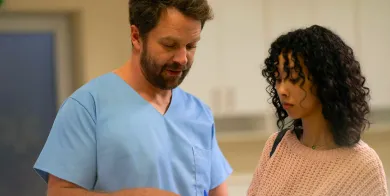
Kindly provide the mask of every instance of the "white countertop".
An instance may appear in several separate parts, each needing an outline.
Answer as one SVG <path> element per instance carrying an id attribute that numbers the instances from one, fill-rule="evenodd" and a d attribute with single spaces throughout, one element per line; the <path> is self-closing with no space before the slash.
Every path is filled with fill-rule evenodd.
<path id="1" fill-rule="evenodd" d="M 258 130 L 260 131 L 230 131 L 226 133 L 221 132 L 217 134 L 217 138 L 219 142 L 251 142 L 267 140 L 269 137 L 273 132 L 269 131 L 264 131 Z M 374 135 L 386 132 L 386 133 L 390 132 L 390 123 L 387 125 L 371 125 L 369 130 L 365 131 L 364 135 L 371 136 L 369 135 Z"/>

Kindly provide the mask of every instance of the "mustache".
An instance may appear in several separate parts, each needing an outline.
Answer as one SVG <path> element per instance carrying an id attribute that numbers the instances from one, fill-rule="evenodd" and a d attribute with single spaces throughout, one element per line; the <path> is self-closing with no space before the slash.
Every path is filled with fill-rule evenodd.
<path id="1" fill-rule="evenodd" d="M 189 69 L 190 67 L 190 65 L 186 64 L 187 65 L 182 65 L 178 63 L 173 63 L 171 64 L 166 64 L 164 65 L 162 70 L 177 70 L 184 71 Z"/>

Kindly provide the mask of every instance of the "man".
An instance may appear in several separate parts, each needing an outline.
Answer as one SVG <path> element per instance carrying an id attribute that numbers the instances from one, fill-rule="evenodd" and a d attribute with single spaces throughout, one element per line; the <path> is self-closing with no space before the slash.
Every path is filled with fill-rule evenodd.
<path id="1" fill-rule="evenodd" d="M 129 7 L 131 29 L 132 57 L 125 65 L 114 71 L 94 79 L 73 93 L 61 106 L 47 141 L 34 167 L 37 172 L 48 184 L 48 195 L 96 196 L 169 195 L 198 196 L 208 192 L 210 196 L 227 196 L 226 179 L 233 171 L 219 149 L 216 139 L 213 117 L 209 108 L 195 97 L 177 88 L 190 70 L 201 31 L 206 21 L 212 18 L 212 12 L 206 0 L 170 0 L 164 1 L 142 0 L 130 0 Z"/>

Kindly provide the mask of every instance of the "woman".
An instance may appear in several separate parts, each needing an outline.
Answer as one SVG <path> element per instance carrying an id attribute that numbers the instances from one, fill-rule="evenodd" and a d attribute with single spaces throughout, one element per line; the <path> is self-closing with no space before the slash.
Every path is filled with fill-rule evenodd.
<path id="1" fill-rule="evenodd" d="M 388 192 L 384 170 L 381 162 L 376 152 L 360 139 L 363 131 L 368 123 L 366 116 L 369 112 L 369 90 L 365 85 L 365 78 L 361 73 L 360 65 L 354 56 L 353 50 L 343 42 L 340 37 L 324 27 L 315 25 L 308 28 L 295 30 L 279 37 L 272 44 L 262 72 L 269 84 L 268 91 L 276 110 L 277 124 L 281 131 L 272 135 L 267 141 L 265 146 L 248 191 L 248 196 L 290 195 L 323 195 L 330 196 L 334 195 L 351 196 L 386 196 Z M 285 121 L 287 117 L 292 118 L 290 122 Z"/>

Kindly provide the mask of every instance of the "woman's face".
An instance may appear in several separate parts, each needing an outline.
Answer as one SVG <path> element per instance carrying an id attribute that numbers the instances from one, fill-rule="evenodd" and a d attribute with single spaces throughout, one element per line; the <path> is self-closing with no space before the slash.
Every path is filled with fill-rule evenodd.
<path id="1" fill-rule="evenodd" d="M 308 70 L 304 63 L 302 58 L 298 57 L 299 62 L 301 66 L 301 71 L 304 76 L 304 78 L 299 77 L 299 73 L 298 70 L 294 69 L 295 65 L 292 59 L 292 54 L 288 53 L 288 57 L 290 74 L 284 71 L 284 66 L 285 60 L 282 54 L 279 55 L 278 73 L 275 73 L 276 78 L 276 82 L 275 87 L 280 100 L 284 109 L 292 119 L 301 119 L 306 117 L 310 115 L 315 112 L 321 112 L 322 107 L 320 102 L 315 95 L 315 89 L 312 84 L 312 83 L 308 78 Z"/>

